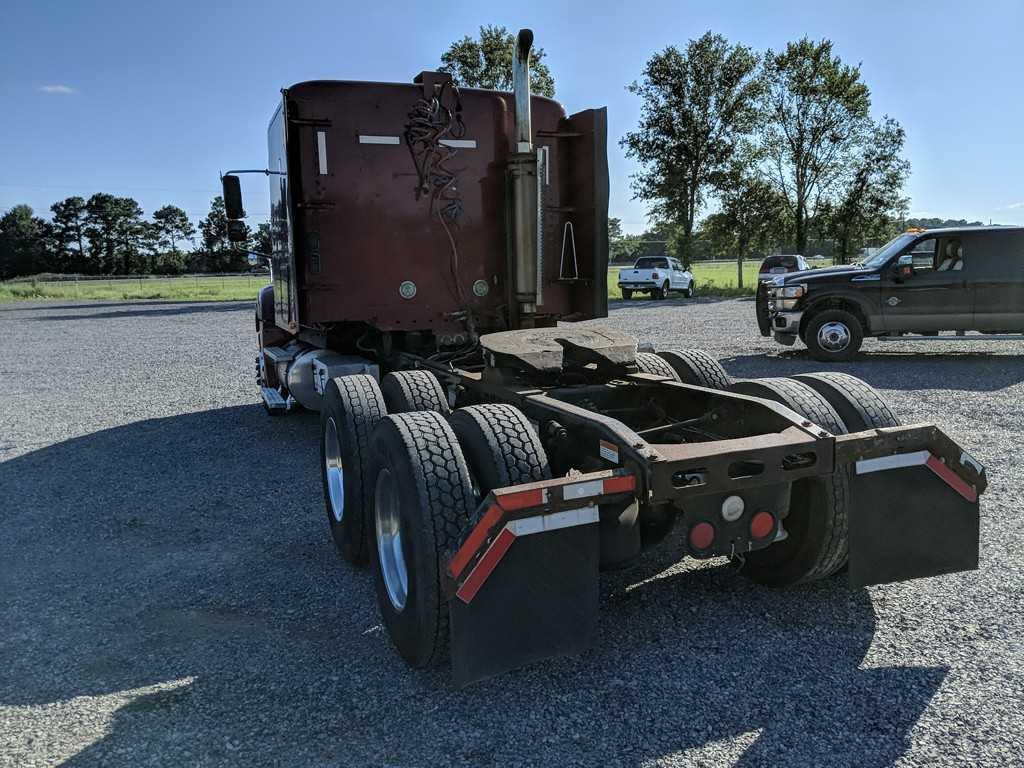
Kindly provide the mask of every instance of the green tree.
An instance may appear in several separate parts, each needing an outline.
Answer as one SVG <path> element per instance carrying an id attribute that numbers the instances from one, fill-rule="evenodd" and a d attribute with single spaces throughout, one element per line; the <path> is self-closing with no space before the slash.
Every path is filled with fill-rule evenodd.
<path id="1" fill-rule="evenodd" d="M 86 215 L 85 234 L 90 244 L 90 255 L 98 262 L 99 272 L 116 273 L 119 269 L 124 274 L 131 273 L 133 266 L 137 266 L 137 256 L 142 248 L 146 232 L 140 206 L 133 198 L 118 197 L 105 193 L 96 193 L 86 202 Z"/>
<path id="2" fill-rule="evenodd" d="M 219 195 L 212 200 L 210 211 L 206 217 L 200 221 L 199 228 L 204 248 L 200 254 L 196 254 L 199 271 L 214 271 L 225 272 L 245 269 L 247 265 L 244 249 L 235 247 L 227 238 L 227 220 L 223 198 Z M 250 230 L 246 224 L 245 229 L 248 240 Z"/>
<path id="3" fill-rule="evenodd" d="M 172 252 L 177 253 L 179 243 L 190 240 L 195 234 L 195 228 L 189 219 L 185 211 L 179 207 L 172 205 L 165 205 L 153 213 L 152 217 L 158 233 L 160 246 Z"/>
<path id="4" fill-rule="evenodd" d="M 901 155 L 906 133 L 895 120 L 885 117 L 880 124 L 872 126 L 860 144 L 848 177 L 843 183 L 835 202 L 823 206 L 821 217 L 827 234 L 835 239 L 839 263 L 847 263 L 851 255 L 867 241 L 888 239 L 899 227 L 899 222 L 908 206 L 908 199 L 901 194 L 910 172 L 910 163 Z"/>
<path id="5" fill-rule="evenodd" d="M 627 155 L 640 163 L 642 170 L 634 178 L 633 188 L 636 196 L 650 203 L 653 218 L 678 224 L 682 231 L 675 252 L 685 263 L 689 261 L 689 248 L 695 221 L 709 194 L 735 154 L 743 136 L 753 130 L 758 115 L 757 107 L 762 87 L 758 72 L 759 58 L 752 50 L 741 45 L 732 45 L 722 36 L 708 32 L 696 40 L 691 40 L 683 51 L 672 46 L 652 56 L 645 66 L 642 81 L 630 84 L 629 91 L 641 97 L 641 118 L 637 130 L 626 134 L 621 143 Z"/>
<path id="6" fill-rule="evenodd" d="M 859 66 L 846 65 L 834 54 L 831 40 L 815 42 L 805 38 L 787 45 L 785 52 L 768 51 L 764 60 L 764 121 L 761 127 L 761 149 L 766 160 L 764 167 L 776 188 L 786 198 L 793 224 L 796 252 L 803 254 L 807 246 L 808 222 L 816 216 L 820 204 L 830 199 L 838 183 L 849 175 L 856 158 L 858 146 L 863 142 L 870 103 L 869 89 L 862 81 Z"/>
<path id="7" fill-rule="evenodd" d="M 261 254 L 270 255 L 272 251 L 270 224 L 266 222 L 259 224 L 253 239 L 253 250 Z"/>
<path id="8" fill-rule="evenodd" d="M 51 206 L 53 235 L 56 260 L 61 266 L 59 271 L 85 273 L 90 272 L 88 254 L 85 244 L 87 216 L 86 203 L 82 197 L 72 196 Z"/>
<path id="9" fill-rule="evenodd" d="M 7 211 L 0 219 L 0 280 L 16 276 L 36 274 L 45 268 L 47 257 L 45 249 L 45 222 L 34 215 L 33 209 L 29 205 L 19 204 Z"/>
<path id="10" fill-rule="evenodd" d="M 730 170 L 719 192 L 720 211 L 711 223 L 711 230 L 720 243 L 727 238 L 737 262 L 737 287 L 743 288 L 743 261 L 750 256 L 752 247 L 765 250 L 768 243 L 776 238 L 786 216 L 785 201 L 770 182 L 758 175 L 748 171 L 749 165 L 737 162 Z"/>
<path id="11" fill-rule="evenodd" d="M 512 91 L 512 74 L 513 52 L 516 42 L 515 35 L 502 26 L 487 25 L 480 27 L 478 40 L 467 36 L 455 42 L 442 54 L 440 71 L 450 73 L 458 86 Z M 546 55 L 543 49 L 533 48 L 530 57 L 530 76 L 531 92 L 553 98 L 555 91 L 553 78 L 548 67 L 543 61 Z"/>

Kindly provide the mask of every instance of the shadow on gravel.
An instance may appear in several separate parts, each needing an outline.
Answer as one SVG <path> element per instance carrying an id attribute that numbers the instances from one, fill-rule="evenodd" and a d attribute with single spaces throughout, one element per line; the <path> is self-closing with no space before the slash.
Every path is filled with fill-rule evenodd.
<path id="1" fill-rule="evenodd" d="M 855 360 L 847 363 L 827 363 L 814 360 L 803 349 L 780 353 L 745 355 L 723 358 L 722 363 L 733 377 L 785 376 L 815 371 L 845 372 L 861 378 L 877 388 L 895 390 L 954 390 L 987 392 L 996 391 L 1024 382 L 1024 356 L 968 351 L 957 353 L 922 353 L 893 351 L 860 353 Z"/>
<path id="2" fill-rule="evenodd" d="M 241 300 L 237 301 L 221 301 L 205 303 L 178 303 L 174 305 L 154 308 L 106 311 L 109 307 L 119 305 L 87 305 L 69 306 L 68 309 L 88 309 L 93 311 L 68 314 L 33 316 L 27 319 L 31 321 L 78 321 L 112 319 L 122 319 L 132 317 L 152 317 L 234 312 L 252 305 L 252 300 Z M 53 306 L 46 309 L 58 309 Z"/>
<path id="3" fill-rule="evenodd" d="M 199 300 L 188 301 L 164 299 L 139 299 L 119 301 L 115 300 L 97 300 L 84 299 L 65 304 L 58 304 L 42 300 L 29 300 L 0 304 L 0 312 L 16 311 L 20 312 L 58 310 L 95 309 L 123 307 L 158 306 L 169 306 L 186 304 L 209 303 L 243 303 L 248 300 L 218 301 L 214 302 Z"/>
<path id="4" fill-rule="evenodd" d="M 58 730 L 82 731 L 82 749 L 65 763 L 71 766 L 212 763 L 332 765 L 637 765 L 688 751 L 687 761 L 744 765 L 889 765 L 907 749 L 908 733 L 946 676 L 945 668 L 860 668 L 873 636 L 876 618 L 868 595 L 828 583 L 782 592 L 753 587 L 729 568 L 706 563 L 692 570 L 672 569 L 673 540 L 635 570 L 610 574 L 602 580 L 602 617 L 596 647 L 579 657 L 550 660 L 459 691 L 451 689 L 447 668 L 427 673 L 406 669 L 381 629 L 369 574 L 340 564 L 323 521 L 315 415 L 270 419 L 255 404 L 141 422 L 58 443 L 0 464 L 0 485 L 4 490 L 0 552 L 4 661 L 0 676 L 0 702 L 14 712 L 72 709 Z"/>
<path id="5" fill-rule="evenodd" d="M 644 297 L 626 300 L 621 298 L 609 297 L 609 309 L 663 309 L 675 306 L 689 306 L 703 304 L 714 304 L 722 302 L 737 300 L 732 297 L 725 297 L 697 295 L 693 298 L 676 297 L 659 300 L 653 300 L 648 297 Z M 744 297 L 738 300 L 746 300 Z M 754 297 L 750 297 L 751 302 Z"/>

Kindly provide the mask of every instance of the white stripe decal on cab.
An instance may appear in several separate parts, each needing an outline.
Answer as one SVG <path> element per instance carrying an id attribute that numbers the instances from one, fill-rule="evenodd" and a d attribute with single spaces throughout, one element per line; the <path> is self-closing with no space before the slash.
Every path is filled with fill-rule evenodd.
<path id="1" fill-rule="evenodd" d="M 367 135 L 359 135 L 359 144 L 399 145 L 401 141 L 399 136 Z"/>

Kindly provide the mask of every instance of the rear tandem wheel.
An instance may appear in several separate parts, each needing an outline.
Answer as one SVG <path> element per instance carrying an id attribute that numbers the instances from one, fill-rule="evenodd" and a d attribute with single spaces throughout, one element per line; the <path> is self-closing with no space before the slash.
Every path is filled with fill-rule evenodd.
<path id="1" fill-rule="evenodd" d="M 368 544 L 367 529 L 370 519 L 372 488 L 368 471 L 370 459 L 370 436 L 378 422 L 387 415 L 384 398 L 373 376 L 360 374 L 335 378 L 328 382 L 320 415 L 321 429 L 321 465 L 323 490 L 327 517 L 335 546 L 344 559 L 355 564 L 364 564 L 367 558 Z"/>
<path id="2" fill-rule="evenodd" d="M 823 579 L 840 570 L 845 564 L 848 556 L 849 470 L 841 467 L 828 476 L 804 478 L 792 483 L 789 512 L 781 521 L 788 537 L 762 550 L 746 553 L 742 571 L 755 582 L 769 586 L 782 587 Z M 783 378 L 736 381 L 730 389 L 735 392 L 777 401 L 832 434 L 845 434 L 847 430 L 835 410 L 828 401 L 804 383 Z"/>
<path id="3" fill-rule="evenodd" d="M 379 608 L 390 638 L 403 658 L 414 668 L 436 666 L 447 657 L 449 638 L 449 606 L 443 591 L 444 570 L 475 505 L 468 467 L 453 431 L 443 416 L 431 410 L 387 416 L 373 432 L 370 476 L 373 480 L 374 577 Z"/>

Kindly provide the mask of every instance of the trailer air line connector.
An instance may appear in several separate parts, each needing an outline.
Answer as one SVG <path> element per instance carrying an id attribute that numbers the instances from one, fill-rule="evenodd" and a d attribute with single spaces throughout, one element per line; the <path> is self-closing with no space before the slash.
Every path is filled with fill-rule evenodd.
<path id="1" fill-rule="evenodd" d="M 514 293 L 519 316 L 519 326 L 532 327 L 537 308 L 538 279 L 537 258 L 538 216 L 537 158 L 533 148 L 529 60 L 533 41 L 533 32 L 527 28 L 519 31 L 513 54 L 513 85 L 515 100 L 515 152 L 510 156 L 508 167 L 512 200 L 512 265 Z"/>

